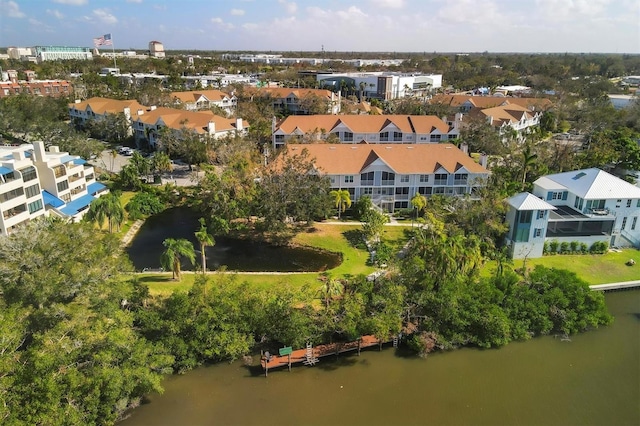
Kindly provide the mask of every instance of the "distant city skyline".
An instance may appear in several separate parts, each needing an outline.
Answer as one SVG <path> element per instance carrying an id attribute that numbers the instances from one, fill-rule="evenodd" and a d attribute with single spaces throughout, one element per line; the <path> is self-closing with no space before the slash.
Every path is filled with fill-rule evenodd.
<path id="1" fill-rule="evenodd" d="M 149 41 L 158 40 L 169 50 L 320 51 L 324 45 L 325 51 L 444 52 L 545 52 L 640 53 L 640 1 L 633 0 L 179 0 L 0 0 L 0 46 L 59 45 L 93 47 L 92 39 L 110 33 L 115 49 L 147 50 Z"/>

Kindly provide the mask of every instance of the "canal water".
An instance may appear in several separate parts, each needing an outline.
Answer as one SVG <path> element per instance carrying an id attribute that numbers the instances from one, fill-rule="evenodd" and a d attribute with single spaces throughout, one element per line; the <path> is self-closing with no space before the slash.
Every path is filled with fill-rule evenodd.
<path id="1" fill-rule="evenodd" d="M 256 241 L 249 240 L 215 237 L 216 245 L 205 248 L 208 270 L 214 270 L 226 265 L 228 270 L 247 272 L 313 272 L 331 269 L 342 263 L 339 254 L 302 247 L 276 246 Z M 137 270 L 148 268 L 156 269 L 160 267 L 160 256 L 164 249 L 163 242 L 166 238 L 187 239 L 193 243 L 195 249 L 199 251 L 199 244 L 193 233 L 200 227 L 197 213 L 187 208 L 171 208 L 146 220 L 127 249 L 128 256 Z M 182 270 L 194 270 L 193 266 L 183 261 Z M 198 253 L 196 260 L 201 259 Z"/>
<path id="2" fill-rule="evenodd" d="M 134 410 L 121 426 L 159 425 L 532 425 L 640 425 L 640 290 L 606 294 L 607 306 L 616 319 L 613 325 L 571 337 L 571 342 L 550 336 L 510 344 L 495 350 L 464 349 L 430 355 L 426 360 L 400 354 L 392 348 L 367 350 L 360 355 L 342 355 L 337 359 L 324 358 L 314 367 L 294 367 L 292 371 L 271 371 L 266 379 L 259 369 L 247 369 L 239 361 L 200 368 L 181 376 L 173 376 L 164 381 L 165 394 L 149 396 L 150 402 Z"/>

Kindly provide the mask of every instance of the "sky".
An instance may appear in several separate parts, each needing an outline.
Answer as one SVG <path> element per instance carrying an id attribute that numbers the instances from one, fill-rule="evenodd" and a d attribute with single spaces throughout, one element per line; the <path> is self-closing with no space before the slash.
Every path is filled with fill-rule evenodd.
<path id="1" fill-rule="evenodd" d="M 640 0 L 108 0 L 0 0 L 0 46 L 66 45 L 92 47 L 92 38 L 111 33 L 116 49 L 146 50 L 151 39 L 164 43 L 165 49 L 289 51 L 338 51 L 429 52 L 575 52 L 640 53 Z"/>

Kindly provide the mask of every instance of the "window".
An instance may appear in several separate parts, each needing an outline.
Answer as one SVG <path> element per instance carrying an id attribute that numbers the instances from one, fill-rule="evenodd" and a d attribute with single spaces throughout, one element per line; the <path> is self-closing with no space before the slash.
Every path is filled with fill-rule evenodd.
<path id="1" fill-rule="evenodd" d="M 549 191 L 547 195 L 547 200 L 566 200 L 568 196 L 568 191 Z"/>
<path id="2" fill-rule="evenodd" d="M 16 188 L 0 195 L 0 202 L 3 202 L 11 200 L 24 194 L 24 192 L 23 188 Z"/>
<path id="3" fill-rule="evenodd" d="M 632 221 L 631 230 L 635 230 L 637 222 L 638 217 L 634 217 Z"/>
<path id="4" fill-rule="evenodd" d="M 393 140 L 396 141 L 402 141 L 403 139 L 403 133 L 401 132 L 394 132 L 393 136 Z"/>
<path id="5" fill-rule="evenodd" d="M 423 175 L 425 174 L 421 175 L 420 174 L 419 181 L 421 183 L 425 183 L 429 182 L 429 175 Z"/>
<path id="6" fill-rule="evenodd" d="M 389 141 L 389 132 L 382 132 L 379 134 L 380 140 L 381 141 Z"/>
<path id="7" fill-rule="evenodd" d="M 69 185 L 67 180 L 63 180 L 65 181 L 62 181 L 57 184 L 57 188 L 59 192 L 66 190 L 69 188 Z"/>
<path id="8" fill-rule="evenodd" d="M 539 210 L 538 212 L 537 219 L 543 219 L 545 216 L 546 211 L 544 210 Z"/>
<path id="9" fill-rule="evenodd" d="M 385 185 L 390 185 L 395 183 L 395 173 L 389 172 L 382 172 L 382 184 Z"/>
<path id="10" fill-rule="evenodd" d="M 585 201 L 581 198 L 576 196 L 574 204 L 574 208 L 575 208 L 578 210 L 582 210 L 583 205 L 583 201 Z"/>
<path id="11" fill-rule="evenodd" d="M 28 204 L 28 209 L 31 214 L 43 209 L 43 205 L 41 200 L 37 200 L 33 202 Z"/>
<path id="12" fill-rule="evenodd" d="M 362 173 L 361 176 L 361 185 L 373 185 L 374 176 L 374 172 L 369 172 L 367 173 Z"/>
<path id="13" fill-rule="evenodd" d="M 627 199 L 626 207 L 629 208 L 630 208 L 632 204 L 632 200 L 630 198 L 628 201 Z"/>
<path id="14" fill-rule="evenodd" d="M 25 194 L 27 198 L 30 198 L 40 194 L 40 189 L 39 184 L 36 184 L 25 188 Z"/>
<path id="15" fill-rule="evenodd" d="M 468 174 L 464 173 L 460 173 L 458 174 L 454 174 L 454 184 L 464 184 L 466 185 L 468 177 Z"/>
<path id="16" fill-rule="evenodd" d="M 447 174 L 442 173 L 440 174 L 435 174 L 435 184 L 438 185 L 446 185 L 447 183 Z"/>
<path id="17" fill-rule="evenodd" d="M 395 194 L 398 195 L 408 195 L 409 193 L 409 188 L 407 187 L 399 187 L 395 188 Z"/>
<path id="18" fill-rule="evenodd" d="M 21 170 L 20 171 L 22 175 L 23 181 L 26 182 L 37 178 L 36 169 L 32 165 Z"/>
<path id="19" fill-rule="evenodd" d="M 353 141 L 353 133 L 351 132 L 344 132 L 343 135 L 343 140 L 345 141 L 349 141 L 349 142 Z"/>
<path id="20" fill-rule="evenodd" d="M 640 199 L 638 199 L 636 207 L 640 207 Z"/>
<path id="21" fill-rule="evenodd" d="M 616 202 L 616 208 L 620 208 L 621 202 L 622 200 L 621 199 L 617 199 Z"/>
<path id="22" fill-rule="evenodd" d="M 432 187 L 418 187 L 418 193 L 422 195 L 431 195 L 432 193 Z"/>
<path id="23" fill-rule="evenodd" d="M 531 223 L 532 215 L 532 211 L 521 211 L 519 215 L 519 223 Z"/>
<path id="24" fill-rule="evenodd" d="M 361 195 L 372 195 L 372 192 L 373 188 L 362 188 L 361 193 Z"/>
<path id="25" fill-rule="evenodd" d="M 59 197 L 66 203 L 72 202 L 71 201 L 71 195 L 68 193 L 61 196 Z"/>
<path id="26" fill-rule="evenodd" d="M 441 135 L 437 134 L 435 135 L 431 135 L 430 137 L 430 141 L 433 142 L 440 142 L 441 138 Z"/>
<path id="27" fill-rule="evenodd" d="M 401 183 L 408 183 L 409 181 L 409 175 L 401 175 L 400 180 Z"/>
<path id="28" fill-rule="evenodd" d="M 542 228 L 535 228 L 534 233 L 534 237 L 541 237 L 542 235 Z"/>
<path id="29" fill-rule="evenodd" d="M 346 175 L 348 176 L 344 176 L 344 182 L 347 183 L 353 183 L 354 181 L 354 176 L 352 175 Z"/>
<path id="30" fill-rule="evenodd" d="M 621 228 L 621 230 L 625 230 L 627 219 L 627 217 L 624 217 L 622 221 Z"/>

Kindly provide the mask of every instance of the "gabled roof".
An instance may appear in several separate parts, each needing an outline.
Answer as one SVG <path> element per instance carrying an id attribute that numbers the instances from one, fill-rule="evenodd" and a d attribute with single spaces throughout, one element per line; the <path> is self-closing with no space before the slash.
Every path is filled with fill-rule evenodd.
<path id="1" fill-rule="evenodd" d="M 378 159 L 384 162 L 394 171 L 399 174 L 432 174 L 441 167 L 449 172 L 453 173 L 462 166 L 470 173 L 484 174 L 489 172 L 452 144 L 419 144 L 415 145 L 401 144 L 337 144 L 315 143 L 313 144 L 288 144 L 286 149 L 291 153 L 299 153 L 306 149 L 318 170 L 331 175 L 357 174 Z"/>
<path id="2" fill-rule="evenodd" d="M 508 199 L 507 201 L 509 205 L 520 211 L 535 210 L 554 210 L 557 208 L 552 205 L 530 193 L 526 192 L 524 193 L 520 193 Z"/>
<path id="3" fill-rule="evenodd" d="M 454 94 L 450 95 L 437 95 L 432 98 L 430 103 L 435 104 L 441 104 L 448 105 L 452 107 L 459 107 L 468 102 L 476 108 L 487 108 L 505 105 L 517 105 L 536 110 L 549 108 L 552 104 L 550 100 L 545 98 L 522 98 L 512 97 L 490 96 L 479 96 L 467 95 Z"/>
<path id="4" fill-rule="evenodd" d="M 286 98 L 292 95 L 300 99 L 309 95 L 313 95 L 326 98 L 331 99 L 333 94 L 330 90 L 323 89 L 293 88 L 265 87 L 259 88 L 247 87 L 244 92 L 249 95 L 260 96 L 270 96 L 273 98 Z"/>
<path id="5" fill-rule="evenodd" d="M 106 113 L 113 114 L 121 113 L 125 108 L 129 108 L 133 117 L 136 114 L 138 110 L 147 110 L 148 108 L 142 105 L 136 100 L 118 100 L 98 97 L 94 97 L 78 103 L 70 103 L 68 108 L 74 108 L 77 110 L 86 111 L 89 107 L 93 112 L 101 115 Z"/>
<path id="6" fill-rule="evenodd" d="M 145 113 L 137 117 L 136 121 L 142 122 L 148 125 L 156 125 L 161 118 L 165 126 L 177 130 L 183 127 L 193 130 L 200 134 L 206 133 L 209 122 L 215 123 L 215 133 L 235 130 L 236 123 L 235 119 L 230 119 L 216 115 L 210 111 L 203 111 L 199 112 L 182 110 L 162 107 Z M 247 123 L 242 124 L 246 127 Z"/>
<path id="7" fill-rule="evenodd" d="M 550 175 L 548 175 L 535 181 L 534 184 L 546 189 L 565 189 L 581 198 L 588 200 L 603 199 L 640 199 L 640 188 L 597 168 L 592 168 Z M 549 188 L 549 182 L 554 183 L 557 188 Z"/>
<path id="8" fill-rule="evenodd" d="M 224 100 L 226 98 L 231 100 L 232 96 L 226 93 L 219 90 L 198 90 L 196 91 L 188 91 L 172 92 L 170 96 L 173 99 L 178 99 L 179 101 L 184 103 L 195 102 L 201 97 L 204 96 L 207 100 L 216 102 Z"/>
<path id="9" fill-rule="evenodd" d="M 523 116 L 528 119 L 534 117 L 527 108 L 519 105 L 506 105 L 490 108 L 485 108 L 475 113 L 487 117 L 491 117 L 494 126 L 498 126 L 506 123 L 509 124 L 519 122 Z"/>
<path id="10" fill-rule="evenodd" d="M 338 125 L 342 123 L 354 133 L 375 133 L 380 132 L 391 123 L 404 133 L 430 133 L 437 128 L 443 135 L 449 132 L 450 126 L 439 118 L 435 116 L 393 115 L 313 115 L 301 116 L 293 115 L 286 118 L 277 126 L 276 131 L 280 130 L 286 134 L 291 134 L 296 127 L 305 133 L 309 133 L 313 132 L 317 129 L 324 129 L 328 134 Z"/>

